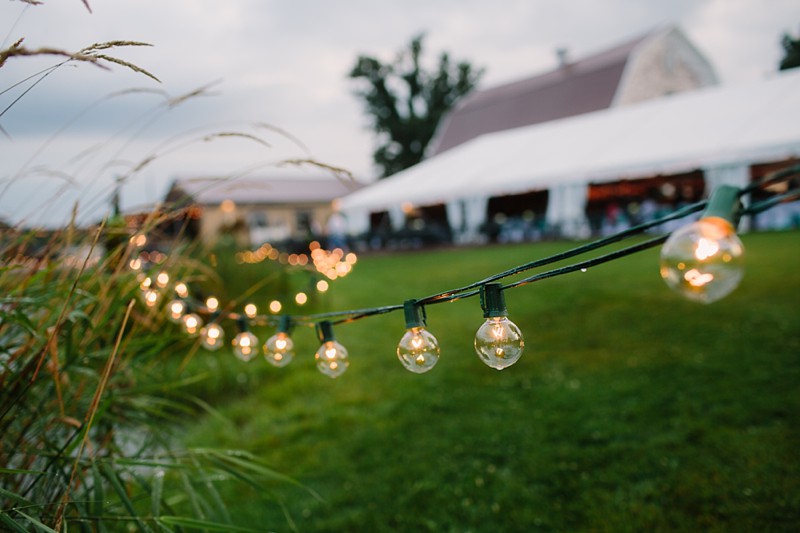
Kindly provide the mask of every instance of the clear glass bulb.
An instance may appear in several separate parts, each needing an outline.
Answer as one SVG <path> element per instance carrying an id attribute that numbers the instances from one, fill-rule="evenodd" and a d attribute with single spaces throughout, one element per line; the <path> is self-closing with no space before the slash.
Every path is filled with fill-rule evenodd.
<path id="1" fill-rule="evenodd" d="M 188 288 L 186 284 L 182 282 L 179 282 L 175 285 L 174 290 L 178 296 L 184 298 L 188 296 Z"/>
<path id="2" fill-rule="evenodd" d="M 180 323 L 186 309 L 185 303 L 181 300 L 176 299 L 170 301 L 167 306 L 169 320 L 176 323 Z"/>
<path id="3" fill-rule="evenodd" d="M 731 223 L 721 217 L 707 217 L 673 232 L 661 249 L 660 274 L 670 288 L 690 299 L 704 303 L 710 303 L 725 297 L 737 287 L 743 277 L 744 269 L 744 248 Z"/>
<path id="4" fill-rule="evenodd" d="M 318 370 L 331 378 L 335 378 L 344 373 L 349 365 L 347 350 L 341 344 L 336 341 L 326 341 L 320 346 L 315 355 Z"/>
<path id="5" fill-rule="evenodd" d="M 146 305 L 149 307 L 153 307 L 157 304 L 160 299 L 160 295 L 158 291 L 154 289 L 146 289 L 143 293 L 143 297 Z"/>
<path id="6" fill-rule="evenodd" d="M 413 327 L 406 330 L 397 347 L 397 355 L 400 361 L 407 370 L 416 373 L 423 373 L 432 369 L 438 361 L 440 356 L 440 348 L 437 339 L 423 327 Z"/>
<path id="7" fill-rule="evenodd" d="M 265 343 L 263 347 L 265 359 L 274 366 L 281 367 L 288 365 L 294 359 L 294 343 L 287 333 L 283 332 L 280 332 L 270 337 Z"/>
<path id="8" fill-rule="evenodd" d="M 476 352 L 482 361 L 490 367 L 501 370 L 515 363 L 521 357 L 524 347 L 524 340 L 520 329 L 506 317 L 489 317 L 480 327 L 476 333 L 474 343 Z"/>
<path id="9" fill-rule="evenodd" d="M 202 326 L 202 320 L 197 314 L 193 313 L 189 313 L 184 315 L 182 319 L 182 326 L 187 335 L 194 337 L 198 335 Z"/>
<path id="10" fill-rule="evenodd" d="M 163 271 L 157 275 L 156 279 L 156 283 L 159 287 L 163 288 L 167 286 L 169 282 L 170 278 L 169 274 L 167 272 Z"/>
<path id="11" fill-rule="evenodd" d="M 200 332 L 202 344 L 207 350 L 214 351 L 222 347 L 224 343 L 224 331 L 220 325 L 216 323 L 211 323 L 202 328 Z"/>
<path id="12" fill-rule="evenodd" d="M 233 339 L 234 354 L 241 360 L 246 362 L 252 359 L 255 355 L 259 345 L 257 337 L 253 334 L 247 331 L 241 332 Z"/>

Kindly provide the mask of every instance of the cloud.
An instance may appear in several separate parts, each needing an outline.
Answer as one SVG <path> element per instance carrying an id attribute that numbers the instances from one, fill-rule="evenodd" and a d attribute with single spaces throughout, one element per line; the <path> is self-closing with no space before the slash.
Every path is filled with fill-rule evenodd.
<path id="1" fill-rule="evenodd" d="M 416 34 L 427 31 L 426 50 L 432 62 L 441 50 L 488 69 L 483 84 L 488 87 L 555 67 L 555 48 L 565 46 L 576 59 L 668 23 L 678 23 L 716 67 L 723 81 L 732 83 L 761 78 L 773 72 L 780 57 L 779 38 L 784 31 L 796 30 L 800 15 L 796 0 L 771 0 L 768 8 L 759 0 L 679 0 L 668 2 L 569 0 L 555 2 L 540 0 L 457 0 L 392 2 L 369 0 L 301 0 L 290 2 L 279 0 L 120 0 L 92 3 L 92 15 L 78 2 L 48 0 L 43 6 L 28 6 L 16 1 L 0 3 L 0 31 L 7 45 L 24 35 L 28 47 L 51 46 L 74 51 L 95 42 L 123 39 L 150 42 L 154 47 L 120 49 L 113 53 L 152 72 L 162 80 L 161 85 L 115 64 L 108 72 L 87 65 L 60 69 L 28 93 L 0 121 L 15 140 L 0 139 L 0 180 L 7 181 L 33 165 L 48 166 L 74 176 L 76 189 L 89 188 L 86 198 L 105 190 L 124 160 L 133 165 L 169 140 L 217 129 L 247 128 L 258 122 L 272 123 L 302 140 L 312 156 L 368 177 L 373 171 L 370 157 L 374 142 L 360 103 L 353 95 L 356 84 L 346 76 L 359 53 L 390 60 Z M 141 183 L 127 185 L 122 199 L 130 205 L 156 200 L 175 176 L 239 168 L 281 158 L 298 150 L 295 144 L 271 138 L 275 146 L 269 151 L 235 142 L 203 143 L 172 152 L 138 174 Z M 133 87 L 163 91 L 172 97 L 216 81 L 214 96 L 198 98 L 168 111 L 158 109 L 162 97 L 143 94 L 104 99 L 107 95 Z M 0 91 L 59 59 L 14 58 L 0 70 Z M 71 204 L 57 180 L 40 178 L 29 190 L 41 195 L 45 189 L 62 198 L 44 212 L 53 224 L 64 220 Z M 24 194 L 22 183 L 0 195 L 0 215 L 21 219 Z M 106 146 L 83 168 L 69 161 L 83 149 L 97 145 Z M 0 110 L 21 93 L 22 87 L 0 94 Z M 70 124 L 44 151 L 36 151 L 66 124 Z M 116 164 L 101 163 L 102 155 Z"/>

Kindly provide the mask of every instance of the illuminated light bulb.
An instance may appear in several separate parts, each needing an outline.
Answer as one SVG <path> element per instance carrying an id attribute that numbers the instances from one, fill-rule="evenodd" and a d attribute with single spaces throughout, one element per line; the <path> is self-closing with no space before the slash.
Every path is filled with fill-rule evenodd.
<path id="1" fill-rule="evenodd" d="M 398 344 L 396 353 L 400 361 L 407 370 L 416 373 L 424 373 L 432 369 L 438 361 L 440 356 L 440 348 L 437 340 L 431 333 L 426 330 L 426 323 L 424 307 L 416 305 L 416 300 L 409 300 L 404 303 L 405 318 L 407 330 L 400 340 Z"/>
<path id="2" fill-rule="evenodd" d="M 316 284 L 316 288 L 318 292 L 322 292 L 322 293 L 326 292 L 329 288 L 329 285 L 327 281 L 323 280 L 319 280 Z"/>
<path id="3" fill-rule="evenodd" d="M 149 277 L 145 277 L 145 278 L 141 280 L 140 287 L 143 291 L 148 289 L 151 287 L 152 283 L 152 279 Z"/>
<path id="4" fill-rule="evenodd" d="M 295 300 L 298 305 L 303 305 L 307 302 L 308 298 L 306 294 L 302 292 L 300 292 L 296 294 Z"/>
<path id="5" fill-rule="evenodd" d="M 233 340 L 234 354 L 243 361 L 247 362 L 253 358 L 257 352 L 258 346 L 258 340 L 255 335 L 248 331 L 244 331 L 239 333 Z"/>
<path id="6" fill-rule="evenodd" d="M 739 207 L 739 189 L 729 186 L 721 186 L 716 189 L 709 200 L 708 206 L 699 221 L 689 224 L 673 232 L 662 247 L 660 261 L 660 274 L 670 288 L 689 299 L 704 303 L 712 303 L 730 294 L 740 284 L 744 271 L 744 247 L 734 231 Z"/>
<path id="7" fill-rule="evenodd" d="M 137 271 L 141 270 L 142 266 L 142 260 L 138 258 L 134 258 L 129 261 L 129 266 L 131 270 Z"/>
<path id="8" fill-rule="evenodd" d="M 202 341 L 202 345 L 209 351 L 215 351 L 222 347 L 224 343 L 224 331 L 220 325 L 214 322 L 212 322 L 201 329 L 200 333 Z"/>
<path id="9" fill-rule="evenodd" d="M 254 318 L 257 314 L 257 309 L 256 305 L 252 303 L 247 303 L 249 304 L 245 305 L 244 310 L 245 314 L 250 318 Z"/>
<path id="10" fill-rule="evenodd" d="M 139 234 L 132 236 L 129 240 L 131 244 L 137 247 L 142 247 L 147 243 L 147 239 L 146 235 L 142 234 Z"/>
<path id="11" fill-rule="evenodd" d="M 518 361 L 524 351 L 524 338 L 519 328 L 507 318 L 507 311 L 502 290 L 502 286 L 498 283 L 490 283 L 481 287 L 480 297 L 485 320 L 476 333 L 474 343 L 476 352 L 482 361 L 489 366 L 498 370 L 502 370 Z"/>
<path id="12" fill-rule="evenodd" d="M 294 343 L 289 336 L 289 332 L 291 325 L 289 316 L 283 315 L 281 319 L 277 333 L 269 338 L 264 344 L 263 349 L 265 358 L 268 362 L 277 367 L 282 367 L 287 365 L 294 359 Z"/>
<path id="13" fill-rule="evenodd" d="M 190 336 L 190 337 L 194 337 L 198 335 L 202 326 L 202 320 L 197 314 L 193 313 L 188 313 L 183 316 L 182 321 L 182 326 L 186 334 Z"/>
<path id="14" fill-rule="evenodd" d="M 245 362 L 250 361 L 256 354 L 259 347 L 259 342 L 256 336 L 248 330 L 247 323 L 244 317 L 240 317 L 237 321 L 239 325 L 240 331 L 233 340 L 232 343 L 234 350 L 234 354 L 240 359 Z"/>
<path id="15" fill-rule="evenodd" d="M 148 289 L 144 291 L 143 295 L 145 303 L 149 307 L 154 307 L 158 302 L 160 298 L 160 295 L 158 291 L 154 289 Z"/>
<path id="16" fill-rule="evenodd" d="M 281 311 L 282 307 L 282 305 L 279 301 L 275 300 L 274 299 L 271 303 L 270 301 L 269 308 L 270 312 L 274 313 L 275 314 Z"/>
<path id="17" fill-rule="evenodd" d="M 219 301 L 216 297 L 210 296 L 206 301 L 206 306 L 210 312 L 215 312 L 219 307 Z"/>
<path id="18" fill-rule="evenodd" d="M 156 278 L 156 283 L 159 287 L 163 288 L 166 287 L 169 282 L 170 277 L 168 273 L 164 271 L 160 271 Z"/>
<path id="19" fill-rule="evenodd" d="M 186 306 L 185 302 L 179 299 L 176 299 L 169 302 L 167 306 L 168 314 L 168 318 L 173 322 L 179 323 L 183 316 L 186 311 Z"/>
<path id="20" fill-rule="evenodd" d="M 345 372 L 349 365 L 347 350 L 339 343 L 335 339 L 332 328 L 332 323 L 325 321 L 318 324 L 317 329 L 321 344 L 315 355 L 318 370 L 324 374 L 332 378 L 336 378 Z"/>
<path id="21" fill-rule="evenodd" d="M 174 289 L 175 293 L 182 298 L 184 298 L 188 297 L 188 288 L 186 284 L 182 282 L 178 282 L 175 286 Z"/>

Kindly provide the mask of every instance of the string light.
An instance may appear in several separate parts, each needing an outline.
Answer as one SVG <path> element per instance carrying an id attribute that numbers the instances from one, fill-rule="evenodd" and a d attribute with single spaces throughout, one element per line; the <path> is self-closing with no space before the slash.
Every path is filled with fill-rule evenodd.
<path id="1" fill-rule="evenodd" d="M 175 285 L 174 290 L 175 292 L 179 297 L 184 298 L 188 297 L 188 288 L 186 284 L 182 282 L 179 282 Z"/>
<path id="2" fill-rule="evenodd" d="M 319 371 L 333 379 L 344 373 L 349 365 L 347 350 L 340 343 L 335 340 L 331 321 L 322 321 L 317 326 L 317 332 L 321 345 L 315 354 L 315 358 Z"/>
<path id="3" fill-rule="evenodd" d="M 710 303 L 725 297 L 737 287 L 743 276 L 744 248 L 735 231 L 741 207 L 739 200 L 740 189 L 729 186 L 721 186 L 714 191 L 700 220 L 685 226 L 674 232 L 662 247 L 660 259 L 661 263 L 660 274 L 670 288 L 690 299 L 704 303 Z"/>
<path id="4" fill-rule="evenodd" d="M 572 272 L 586 272 L 589 268 L 663 244 L 661 256 L 661 274 L 670 286 L 692 299 L 707 303 L 723 297 L 732 291 L 742 278 L 743 248 L 734 230 L 740 216 L 757 214 L 784 202 L 800 199 L 800 189 L 792 189 L 744 208 L 739 201 L 740 197 L 768 184 L 800 172 L 799 165 L 741 189 L 723 186 L 715 190 L 710 199 L 686 206 L 663 217 L 554 255 L 526 263 L 463 287 L 453 289 L 399 305 L 341 311 L 302 316 L 281 316 L 278 331 L 263 346 L 265 357 L 272 365 L 283 366 L 294 358 L 293 343 L 288 335 L 289 325 L 315 326 L 321 344 L 315 355 L 318 370 L 331 377 L 338 377 L 349 365 L 347 350 L 333 337 L 333 325 L 405 309 L 407 331 L 398 345 L 397 354 L 404 366 L 413 372 L 422 373 L 433 367 L 439 359 L 439 343 L 426 329 L 425 306 L 479 296 L 485 320 L 475 335 L 475 349 L 481 360 L 492 368 L 501 369 L 514 364 L 521 356 L 524 349 L 524 338 L 519 328 L 508 319 L 504 295 L 505 290 Z M 529 270 L 569 259 L 643 233 L 667 222 L 683 218 L 703 210 L 702 219 L 669 235 L 656 237 L 586 260 L 546 271 L 503 285 L 497 281 Z M 242 331 L 233 341 L 235 354 L 245 361 L 252 358 L 259 340 L 246 329 L 244 315 L 263 324 L 275 324 L 275 316 L 258 316 L 255 307 L 247 305 L 242 316 L 232 311 L 223 313 L 220 317 L 239 320 Z M 356 257 L 345 256 L 341 250 L 335 250 L 324 257 L 335 259 L 336 263 L 326 265 L 318 244 L 310 256 L 319 262 L 324 275 L 337 277 L 338 263 L 352 266 Z M 196 313 L 186 313 L 189 304 L 185 304 L 180 320 L 187 333 L 196 335 L 203 322 Z M 215 313 L 219 306 L 217 298 L 210 298 L 200 312 Z M 176 283 L 174 292 L 183 298 L 188 298 L 188 289 L 184 283 Z M 269 313 L 278 314 L 283 306 L 277 299 L 269 303 Z M 140 274 L 142 291 L 151 290 L 152 279 Z M 420 341 L 412 342 L 415 334 L 424 341 L 430 340 L 425 353 L 421 352 Z M 323 293 L 328 283 L 320 279 L 316 289 Z M 171 318 L 175 299 L 167 305 Z M 687 250 L 682 258 L 672 249 Z M 430 339 L 424 339 L 422 333 L 430 335 Z"/>
<path id="5" fill-rule="evenodd" d="M 249 304 L 245 305 L 244 310 L 245 314 L 250 318 L 252 318 L 256 317 L 257 313 L 257 307 L 256 305 L 252 303 L 247 303 Z"/>
<path id="6" fill-rule="evenodd" d="M 214 321 L 218 318 L 215 316 L 210 323 L 201 329 L 200 333 L 202 346 L 210 351 L 215 351 L 222 347 L 224 343 L 224 331 L 220 325 Z"/>
<path id="7" fill-rule="evenodd" d="M 248 330 L 247 324 L 244 318 L 240 316 L 239 322 L 240 331 L 232 341 L 234 353 L 238 358 L 245 362 L 250 361 L 254 356 L 258 347 L 258 340 L 256 336 Z"/>
<path id="8" fill-rule="evenodd" d="M 183 316 L 182 321 L 182 326 L 187 335 L 191 337 L 195 337 L 198 335 L 203 323 L 201 318 L 195 313 L 188 313 Z"/>
<path id="9" fill-rule="evenodd" d="M 300 292 L 296 294 L 295 300 L 298 305 L 303 305 L 307 302 L 308 298 L 306 294 L 302 292 Z"/>
<path id="10" fill-rule="evenodd" d="M 482 361 L 487 365 L 498 370 L 504 369 L 518 361 L 524 351 L 524 339 L 519 327 L 507 318 L 507 310 L 501 283 L 489 283 L 480 287 L 480 293 L 481 307 L 483 308 L 485 321 L 476 332 L 474 343 L 476 352 Z"/>
<path id="11" fill-rule="evenodd" d="M 438 341 L 426 328 L 426 318 L 424 307 L 417 304 L 416 300 L 411 299 L 404 302 L 404 311 L 407 330 L 398 343 L 396 354 L 403 366 L 408 370 L 415 373 L 425 373 L 432 369 L 438 361 L 440 356 L 440 349 Z"/>
<path id="12" fill-rule="evenodd" d="M 164 271 L 160 271 L 162 272 L 159 272 L 156 278 L 156 283 L 159 287 L 163 288 L 167 286 L 169 282 L 170 278 L 169 274 Z"/>
<path id="13" fill-rule="evenodd" d="M 277 333 L 269 338 L 264 344 L 263 349 L 265 358 L 268 362 L 277 367 L 283 367 L 289 364 L 294 358 L 294 342 L 289 336 L 289 332 L 291 328 L 291 318 L 287 315 L 283 315 L 280 320 Z"/>
<path id="14" fill-rule="evenodd" d="M 158 291 L 154 289 L 149 289 L 149 288 L 143 291 L 143 296 L 145 303 L 148 307 L 153 307 L 157 304 L 160 299 L 160 295 Z"/>
<path id="15" fill-rule="evenodd" d="M 173 322 L 177 323 L 181 322 L 181 320 L 186 310 L 186 305 L 184 301 L 180 299 L 174 299 L 169 302 L 167 306 L 168 312 L 168 318 Z"/>

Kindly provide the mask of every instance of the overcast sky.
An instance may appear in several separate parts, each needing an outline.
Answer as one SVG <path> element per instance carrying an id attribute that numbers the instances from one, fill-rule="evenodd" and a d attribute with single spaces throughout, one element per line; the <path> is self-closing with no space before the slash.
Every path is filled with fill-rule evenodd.
<path id="1" fill-rule="evenodd" d="M 796 0 L 411 0 L 90 0 L 91 14 L 79 0 L 49 0 L 37 7 L 15 0 L 0 2 L 0 38 L 3 49 L 24 36 L 26 48 L 53 47 L 74 51 L 93 43 L 115 40 L 143 41 L 154 46 L 107 51 L 158 76 L 161 84 L 116 64 L 108 71 L 87 64 L 67 65 L 49 74 L 0 117 L 0 217 L 13 222 L 57 224 L 66 221 L 77 200 L 82 221 L 98 219 L 107 211 L 114 177 L 130 175 L 121 191 L 125 210 L 159 201 L 174 178 L 200 175 L 275 172 L 274 164 L 287 158 L 308 157 L 352 171 L 360 179 L 369 180 L 375 173 L 370 161 L 374 143 L 361 104 L 352 94 L 358 85 L 346 76 L 359 54 L 375 55 L 388 62 L 417 33 L 426 32 L 425 50 L 431 63 L 442 50 L 486 69 L 483 88 L 555 68 L 555 49 L 564 46 L 575 60 L 667 24 L 678 25 L 711 62 L 723 84 L 743 83 L 775 75 L 781 55 L 780 36 L 800 31 L 800 3 Z M 37 79 L 14 85 L 61 60 L 49 58 L 11 58 L 0 70 L 0 110 L 4 109 Z M 205 94 L 170 107 L 167 100 L 207 86 Z M 204 139 L 216 131 L 246 134 Z M 153 155 L 152 162 L 131 175 L 132 168 Z"/>

